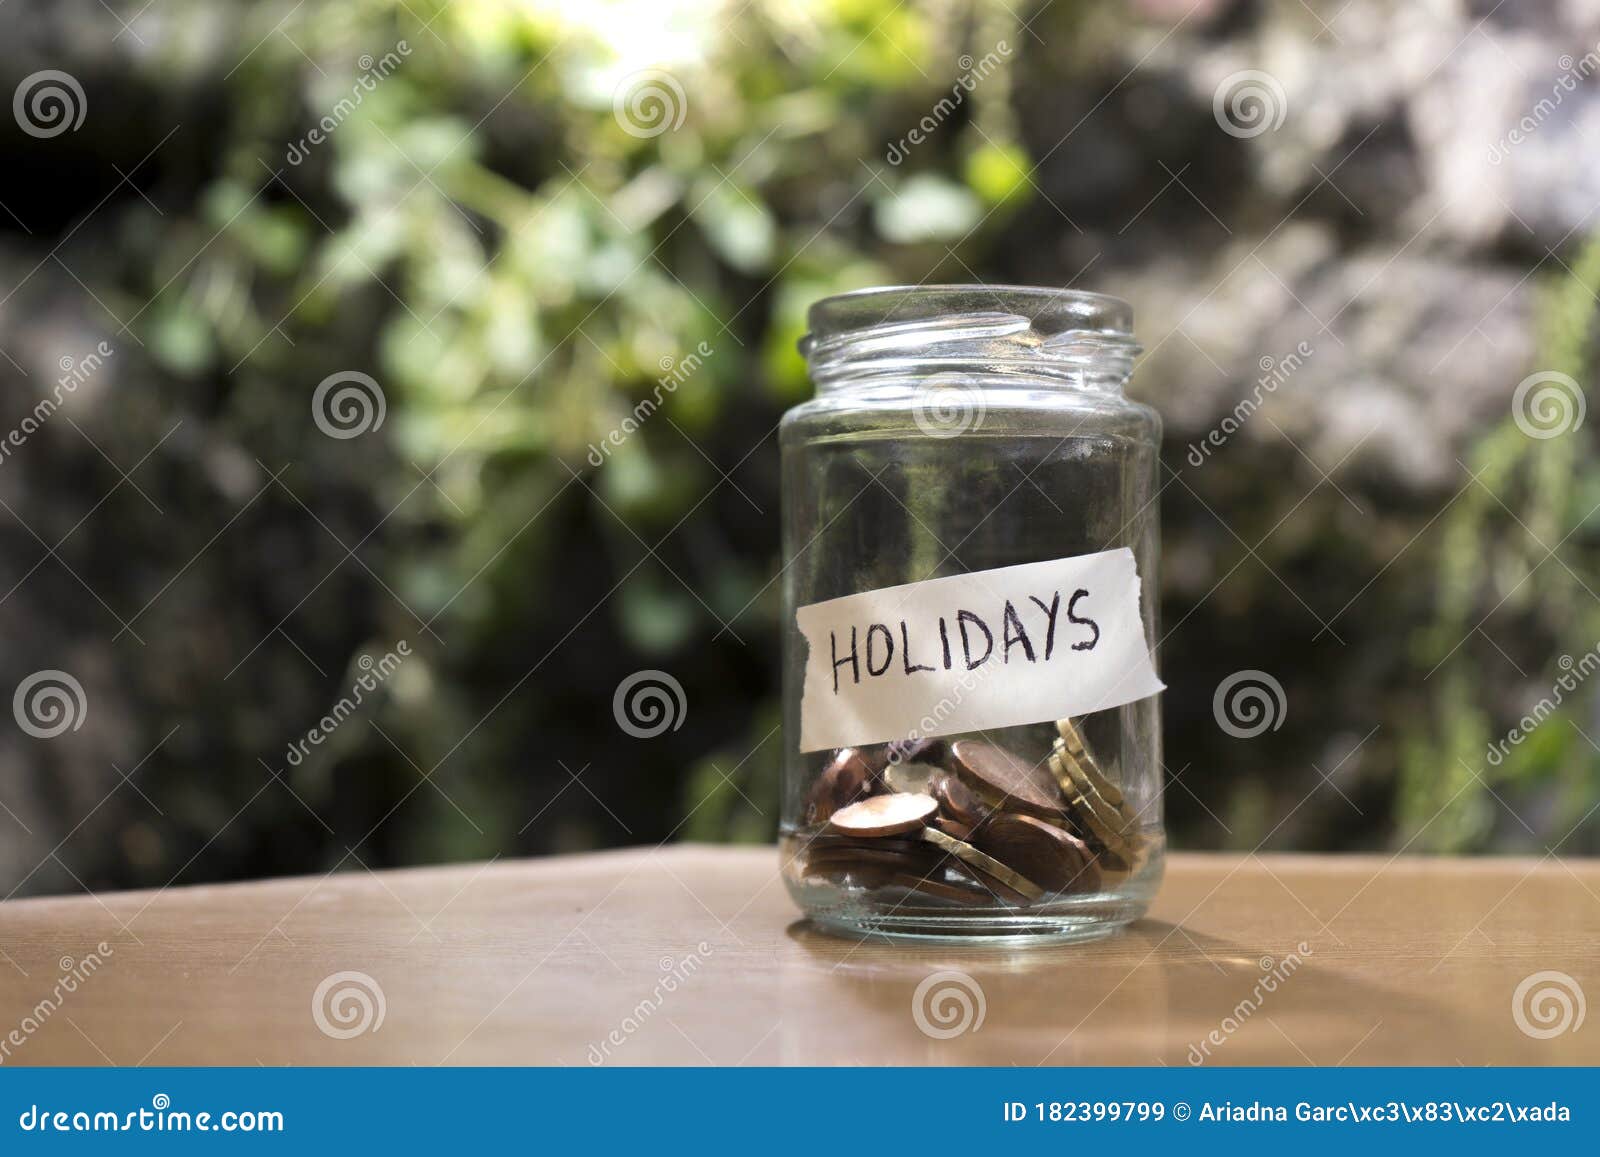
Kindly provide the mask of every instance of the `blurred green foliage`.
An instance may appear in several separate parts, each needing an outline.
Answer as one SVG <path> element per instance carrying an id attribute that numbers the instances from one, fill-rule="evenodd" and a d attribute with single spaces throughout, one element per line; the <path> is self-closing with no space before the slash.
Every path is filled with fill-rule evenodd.
<path id="1" fill-rule="evenodd" d="M 777 799 L 777 419 L 810 390 L 796 344 L 815 298 L 875 283 L 1070 279 L 1093 267 L 1088 288 L 1118 289 L 1110 268 L 1165 268 L 1163 246 L 1226 246 L 1237 237 L 1195 241 L 1220 215 L 1168 191 L 1179 173 L 1230 221 L 1270 223 L 1312 195 L 1278 187 L 1252 200 L 1249 142 L 1215 134 L 1209 99 L 1177 83 L 1178 58 L 1138 88 L 1122 54 L 1146 5 L 1097 0 L 1045 5 L 837 0 L 806 4 L 543 0 L 275 0 L 241 5 L 194 2 L 139 59 L 148 89 L 187 103 L 152 206 L 130 195 L 101 298 L 142 340 L 163 404 L 267 472 L 292 464 L 216 585 L 228 598 L 182 641 L 198 658 L 189 669 L 152 658 L 129 684 L 184 721 L 168 773 L 191 790 L 166 847 L 138 823 L 121 832 L 90 882 L 164 882 L 198 848 L 194 877 L 333 867 L 354 851 L 370 866 L 680 838 L 770 839 Z M 1474 623 L 1502 605 L 1522 617 L 1530 659 L 1599 633 L 1588 557 L 1563 528 L 1592 525 L 1600 481 L 1578 438 L 1532 443 L 1509 420 L 1480 437 L 1467 464 L 1479 477 L 1423 536 L 1435 508 L 1403 510 L 1381 529 L 1420 546 L 1394 567 L 1404 594 L 1369 589 L 1377 533 L 1325 494 L 1276 492 L 1305 455 L 1262 435 L 1167 494 L 1168 535 L 1207 597 L 1166 616 L 1189 627 L 1167 644 L 1169 746 L 1186 788 L 1168 795 L 1178 843 L 1400 846 L 1453 850 L 1527 846 L 1498 811 L 1501 792 L 1559 837 L 1592 801 L 1597 763 L 1576 704 L 1491 768 L 1484 752 L 1547 677 L 1489 678 Z M 285 776 L 299 802 L 197 770 L 269 762 L 347 688 L 359 653 L 386 650 L 400 637 L 416 646 L 367 726 L 346 727 Z M 1275 669 L 1299 694 L 1284 732 L 1243 747 L 1218 733 L 1208 698 L 1220 675 L 1246 665 Z M 1549 289 L 1544 341 L 1550 366 L 1587 377 L 1600 249 L 1592 246 Z M 1309 585 L 1337 570 L 1330 588 L 1368 598 L 1331 675 L 1315 668 L 1279 572 Z M 671 671 L 688 695 L 684 726 L 646 743 L 620 733 L 609 710 L 619 681 L 645 666 Z M 371 373 L 388 403 L 382 430 L 349 442 L 325 438 L 308 418 L 317 383 L 341 370 Z M 1300 809 L 1325 751 L 1377 722 L 1389 725 L 1348 768 L 1360 814 L 1340 795 Z M 1233 522 L 1260 545 L 1299 510 L 1253 568 L 1228 567 Z M 199 547 L 250 495 L 244 484 L 197 519 Z M 885 151 L 947 100 L 953 107 L 898 164 Z M 1384 222 L 1308 203 L 1330 237 Z M 1256 18 L 1242 3 L 1186 35 L 1223 38 Z M 194 549 L 148 552 L 160 591 Z M 1156 26 L 1130 57 L 1149 60 L 1173 30 Z M 1427 587 L 1434 618 L 1417 627 L 1416 587 Z M 282 591 L 249 585 L 259 570 L 282 571 Z M 1175 297 L 1203 304 L 1212 287 L 1179 286 Z M 256 643 L 277 629 L 300 651 Z M 661 408 L 622 437 L 640 405 Z"/>
<path id="2" fill-rule="evenodd" d="M 778 5 L 535 4 L 496 0 L 255 4 L 233 38 L 244 58 L 226 81 L 224 152 L 192 218 L 167 223 L 152 286 L 168 284 L 146 316 L 149 349 L 174 375 L 230 374 L 241 396 L 269 387 L 305 395 L 328 371 L 371 371 L 388 397 L 387 462 L 358 457 L 384 518 L 385 580 L 435 637 L 426 691 L 385 724 L 419 769 L 450 758 L 463 734 L 480 772 L 459 785 L 505 828 L 465 827 L 446 811 L 424 843 L 433 854 L 486 855 L 517 846 L 559 848 L 654 837 L 770 839 L 776 803 L 775 421 L 810 389 L 796 347 L 809 303 L 829 293 L 956 268 L 1029 197 L 1026 156 L 1014 136 L 1005 61 L 962 96 L 960 113 L 904 172 L 881 162 L 885 141 L 951 91 L 967 60 L 1018 34 L 1019 18 L 1003 7 L 919 6 L 852 0 L 793 9 Z M 688 687 L 690 726 L 681 742 L 646 745 L 617 736 L 604 711 L 617 680 L 642 663 L 668 666 Z M 611 820 L 552 765 L 591 766 Z M 607 443 L 641 401 L 661 394 L 661 410 L 634 433 Z M 301 778 L 314 781 L 360 753 L 330 748 Z M 697 348 L 712 351 L 664 395 L 658 387 Z M 387 632 L 418 630 L 396 604 Z M 538 812 L 539 829 L 521 834 L 510 820 Z M 611 658 L 573 662 L 564 647 Z"/>
<path id="3" fill-rule="evenodd" d="M 1484 846 L 1499 813 L 1519 814 L 1503 797 L 1549 796 L 1547 824 L 1556 850 L 1595 812 L 1596 754 L 1592 694 L 1577 694 L 1600 649 L 1600 609 L 1595 592 L 1592 541 L 1600 525 L 1600 475 L 1581 437 L 1531 438 L 1510 416 L 1479 438 L 1467 463 L 1473 480 L 1445 514 L 1438 561 L 1434 620 L 1416 634 L 1415 656 L 1423 680 L 1437 679 L 1431 718 L 1410 731 L 1401 771 L 1400 834 L 1414 838 L 1421 849 L 1460 853 Z M 1546 280 L 1541 323 L 1542 365 L 1581 384 L 1594 375 L 1595 304 L 1600 285 L 1600 240 L 1589 241 L 1572 264 Z M 1541 653 L 1560 656 L 1528 674 L 1533 693 L 1511 694 L 1484 676 L 1497 645 L 1478 629 L 1496 612 L 1515 621 L 1522 639 L 1542 644 Z M 1556 707 L 1548 717 L 1530 715 L 1542 700 Z M 1539 718 L 1531 731 L 1519 721 Z M 1566 402 L 1581 405 L 1582 393 Z"/>

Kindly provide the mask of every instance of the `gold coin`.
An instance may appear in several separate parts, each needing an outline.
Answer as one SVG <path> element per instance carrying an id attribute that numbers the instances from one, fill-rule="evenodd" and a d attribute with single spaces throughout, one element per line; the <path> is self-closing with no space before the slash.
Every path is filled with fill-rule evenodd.
<path id="1" fill-rule="evenodd" d="M 973 826 L 942 815 L 935 818 L 930 824 L 953 838 L 970 842 L 971 837 L 974 830 Z"/>
<path id="2" fill-rule="evenodd" d="M 1098 811 L 1093 803 L 1080 792 L 1068 793 L 1068 803 L 1074 816 L 1089 829 L 1096 841 L 1111 851 L 1119 852 L 1126 848 L 1127 842 L 1119 824 L 1109 821 Z M 1057 754 L 1052 754 L 1051 759 L 1053 765 L 1064 763 Z M 1064 776 L 1068 774 L 1064 768 L 1058 768 L 1058 773 Z"/>
<path id="3" fill-rule="evenodd" d="M 1029 900 L 1040 900 L 1045 894 L 1044 889 L 1008 866 L 970 844 L 954 838 L 935 828 L 924 828 L 921 833 L 922 838 L 947 852 L 969 866 L 1005 885 Z"/>
<path id="4" fill-rule="evenodd" d="M 1121 808 L 1126 802 L 1121 792 L 1104 774 L 1094 756 L 1090 753 L 1074 720 L 1069 718 L 1058 721 L 1057 726 L 1061 738 L 1070 754 L 1074 757 L 1103 797 L 1114 806 Z"/>
<path id="5" fill-rule="evenodd" d="M 1114 805 L 1107 799 L 1087 772 L 1084 765 L 1072 756 L 1058 740 L 1054 753 L 1061 769 L 1075 785 L 1075 789 L 1070 787 L 1064 788 L 1068 795 L 1076 794 L 1082 796 L 1094 805 L 1101 816 L 1125 835 L 1138 823 L 1126 804 Z"/>

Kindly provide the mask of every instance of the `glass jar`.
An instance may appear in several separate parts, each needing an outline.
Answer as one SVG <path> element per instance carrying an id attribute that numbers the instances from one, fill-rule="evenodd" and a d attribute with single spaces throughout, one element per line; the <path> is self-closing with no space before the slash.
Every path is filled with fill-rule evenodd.
<path id="1" fill-rule="evenodd" d="M 803 351 L 818 394 L 783 418 L 784 771 L 781 828 L 783 879 L 797 903 L 820 927 L 852 933 L 927 938 L 1082 939 L 1104 934 L 1142 915 L 1164 866 L 1159 705 L 1154 667 L 1159 415 L 1122 394 L 1136 353 L 1129 306 L 1115 298 L 1074 291 L 1023 287 L 931 286 L 868 289 L 813 304 Z"/>

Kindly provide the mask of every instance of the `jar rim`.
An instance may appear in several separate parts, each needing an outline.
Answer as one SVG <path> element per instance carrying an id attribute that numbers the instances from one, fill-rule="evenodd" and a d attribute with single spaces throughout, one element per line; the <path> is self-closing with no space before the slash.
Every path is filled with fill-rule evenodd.
<path id="1" fill-rule="evenodd" d="M 1029 319 L 1036 327 L 1052 333 L 1060 329 L 1089 330 L 1132 335 L 1132 307 L 1126 300 L 1107 294 L 1071 288 L 1009 284 L 950 283 L 878 286 L 868 287 L 825 297 L 812 304 L 808 310 L 809 340 L 823 340 L 841 333 L 877 325 L 897 324 L 924 318 L 932 320 L 961 313 L 1013 313 Z"/>
<path id="2" fill-rule="evenodd" d="M 1126 379 L 1141 348 L 1132 335 L 1133 307 L 1115 296 L 1075 289 L 1018 285 L 939 284 L 871 287 L 823 298 L 808 309 L 809 331 L 798 344 L 819 387 L 862 378 L 901 376 L 917 367 L 991 374 L 1041 376 L 1084 384 L 1117 384 Z"/>

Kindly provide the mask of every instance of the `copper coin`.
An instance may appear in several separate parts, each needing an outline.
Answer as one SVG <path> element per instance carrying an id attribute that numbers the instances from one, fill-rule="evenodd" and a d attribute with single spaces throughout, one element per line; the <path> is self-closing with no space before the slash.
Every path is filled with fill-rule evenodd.
<path id="1" fill-rule="evenodd" d="M 930 796 L 914 793 L 894 793 L 875 796 L 848 805 L 833 813 L 829 820 L 830 829 L 839 834 L 866 837 L 890 836 L 922 829 L 938 808 L 937 802 Z"/>
<path id="2" fill-rule="evenodd" d="M 1050 892 L 1094 890 L 1098 885 L 1098 872 L 1093 872 L 1093 881 L 1084 879 L 1086 866 L 1092 870 L 1092 854 L 1083 842 L 1062 829 L 1027 815 L 1011 813 L 994 815 L 974 836 L 975 845 Z"/>
<path id="3" fill-rule="evenodd" d="M 974 830 L 972 826 L 940 814 L 931 822 L 934 827 L 955 839 L 970 842 Z"/>
<path id="4" fill-rule="evenodd" d="M 829 854 L 847 854 L 863 851 L 871 851 L 878 854 L 892 853 L 926 857 L 930 852 L 929 846 L 914 833 L 895 836 L 865 837 L 845 836 L 826 831 L 812 838 L 806 843 L 802 854 L 809 856 Z"/>
<path id="5" fill-rule="evenodd" d="M 969 788 L 953 773 L 945 772 L 931 781 L 930 786 L 932 794 L 939 802 L 943 813 L 953 820 L 968 825 L 977 824 L 988 811 L 974 792 Z"/>
<path id="6" fill-rule="evenodd" d="M 859 748 L 841 748 L 813 784 L 807 800 L 806 821 L 812 824 L 824 823 L 840 808 L 869 796 L 874 788 L 875 774 Z"/>
<path id="7" fill-rule="evenodd" d="M 809 854 L 806 859 L 807 867 L 849 867 L 857 865 L 879 867 L 898 873 L 911 873 L 917 875 L 931 875 L 939 871 L 943 858 L 934 848 L 918 853 L 891 851 L 876 852 L 870 849 L 830 850 Z"/>
<path id="8" fill-rule="evenodd" d="M 1025 811 L 1047 817 L 1059 814 L 1062 806 L 1062 793 L 1046 764 L 1032 764 L 995 745 L 974 740 L 958 740 L 950 746 L 957 771 L 977 792 L 994 800 L 1004 809 Z"/>
<path id="9" fill-rule="evenodd" d="M 925 853 L 928 845 L 914 836 L 894 836 L 863 838 L 838 834 L 825 830 L 805 841 L 801 854 L 810 855 L 824 852 L 860 850 L 870 848 L 877 851 L 889 851 L 913 853 Z"/>

